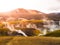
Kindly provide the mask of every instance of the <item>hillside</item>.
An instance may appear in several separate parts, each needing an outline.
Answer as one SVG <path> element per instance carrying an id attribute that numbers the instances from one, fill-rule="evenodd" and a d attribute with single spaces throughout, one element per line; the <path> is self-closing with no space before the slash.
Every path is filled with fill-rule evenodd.
<path id="1" fill-rule="evenodd" d="M 55 30 L 57 31 L 50 32 L 45 35 L 45 36 L 54 37 L 60 37 L 60 30 Z"/>
<path id="2" fill-rule="evenodd" d="M 48 18 L 56 21 L 60 20 L 60 13 L 49 13 L 51 14 L 47 14 L 47 16 Z"/>
<path id="3" fill-rule="evenodd" d="M 21 18 L 32 19 L 41 19 L 47 16 L 46 15 L 46 14 L 36 10 L 31 10 L 20 8 L 13 10 L 9 12 L 4 13 L 0 13 L 0 17 L 8 18 L 9 17 L 13 17 L 17 19 L 17 18 Z"/>

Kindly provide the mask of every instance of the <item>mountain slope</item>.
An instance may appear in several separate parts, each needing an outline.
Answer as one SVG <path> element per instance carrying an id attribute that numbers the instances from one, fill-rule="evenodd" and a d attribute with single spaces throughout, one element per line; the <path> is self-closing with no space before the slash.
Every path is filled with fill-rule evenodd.
<path id="1" fill-rule="evenodd" d="M 60 13 L 51 13 L 47 15 L 48 18 L 56 21 L 60 20 Z"/>
<path id="2" fill-rule="evenodd" d="M 8 17 L 20 18 L 33 19 L 41 19 L 47 16 L 46 15 L 46 14 L 36 10 L 29 10 L 21 8 L 17 8 L 19 9 L 16 9 L 6 13 L 1 13 L 0 16 L 5 17 L 3 16 Z"/>

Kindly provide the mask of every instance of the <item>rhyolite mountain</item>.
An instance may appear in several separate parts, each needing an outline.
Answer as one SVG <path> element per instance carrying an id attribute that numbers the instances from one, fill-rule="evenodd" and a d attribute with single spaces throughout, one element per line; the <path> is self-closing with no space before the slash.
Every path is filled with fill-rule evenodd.
<path id="1" fill-rule="evenodd" d="M 47 14 L 44 13 L 36 10 L 32 10 L 20 8 L 13 10 L 9 12 L 1 13 L 0 14 L 0 18 L 1 16 L 5 18 L 9 17 L 20 18 L 33 19 L 41 19 L 45 17 L 46 17 Z"/>
<path id="2" fill-rule="evenodd" d="M 4 19 L 9 17 L 13 17 L 17 19 L 17 18 L 21 18 L 30 19 L 41 19 L 46 18 L 54 20 L 58 20 L 56 21 L 60 20 L 60 13 L 51 13 L 47 14 L 36 10 L 32 10 L 20 8 L 13 10 L 8 12 L 0 13 L 0 17 L 3 17 Z"/>

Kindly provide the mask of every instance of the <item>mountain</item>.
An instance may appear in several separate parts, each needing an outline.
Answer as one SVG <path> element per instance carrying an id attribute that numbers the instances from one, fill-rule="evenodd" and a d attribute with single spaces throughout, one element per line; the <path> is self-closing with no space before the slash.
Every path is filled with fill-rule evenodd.
<path id="1" fill-rule="evenodd" d="M 32 19 L 41 19 L 47 16 L 46 15 L 46 14 L 36 10 L 32 10 L 20 8 L 13 10 L 9 12 L 4 13 L 0 13 L 0 16 L 7 17 L 21 18 Z"/>
<path id="2" fill-rule="evenodd" d="M 56 21 L 60 20 L 60 13 L 49 13 L 51 14 L 47 14 L 47 16 L 48 18 Z"/>
<path id="3" fill-rule="evenodd" d="M 21 8 L 17 8 L 19 9 L 16 9 L 10 12 L 12 13 L 9 13 L 13 15 L 12 16 L 17 18 L 21 18 L 34 19 L 42 19 L 45 15 L 46 14 L 36 10 L 29 10 Z"/>
<path id="4" fill-rule="evenodd" d="M 14 13 L 25 14 L 39 14 L 40 12 L 41 11 L 34 10 L 30 10 L 21 8 L 17 8 L 19 9 L 16 9 L 10 12 Z M 41 13 L 42 13 L 43 12 L 41 12 Z"/>

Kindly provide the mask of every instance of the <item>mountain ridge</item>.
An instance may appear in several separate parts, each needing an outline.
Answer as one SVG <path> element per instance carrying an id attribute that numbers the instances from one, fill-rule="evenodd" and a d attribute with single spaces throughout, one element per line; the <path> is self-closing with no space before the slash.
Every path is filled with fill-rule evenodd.
<path id="1" fill-rule="evenodd" d="M 4 13 L 0 13 L 0 16 L 5 17 L 10 17 L 21 18 L 34 19 L 43 19 L 41 18 L 45 17 L 46 14 L 42 12 L 36 10 L 32 10 L 20 8 L 13 10 L 9 12 Z"/>

